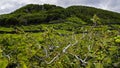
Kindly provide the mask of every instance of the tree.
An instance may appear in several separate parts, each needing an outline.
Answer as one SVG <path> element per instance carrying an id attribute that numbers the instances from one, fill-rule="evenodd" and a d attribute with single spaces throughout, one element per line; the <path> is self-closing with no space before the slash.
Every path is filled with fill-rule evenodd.
<path id="1" fill-rule="evenodd" d="M 95 13 L 92 19 L 91 19 L 95 25 L 96 27 L 97 24 L 101 24 L 100 19 Z"/>
<path id="2" fill-rule="evenodd" d="M 8 25 L 17 25 L 18 23 L 18 19 L 17 18 L 12 16 L 13 17 L 8 17 L 5 22 L 7 26 Z"/>

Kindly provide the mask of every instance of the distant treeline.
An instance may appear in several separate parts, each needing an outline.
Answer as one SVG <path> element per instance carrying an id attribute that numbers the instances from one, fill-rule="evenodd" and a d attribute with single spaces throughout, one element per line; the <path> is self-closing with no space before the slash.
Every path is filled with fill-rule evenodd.
<path id="1" fill-rule="evenodd" d="M 105 24 L 120 24 L 120 13 L 113 12 L 105 10 L 95 8 L 91 7 L 81 6 L 72 6 L 65 8 L 59 6 L 46 4 L 42 5 L 33 4 L 29 4 L 29 5 L 24 6 L 9 14 L 6 14 L 0 15 L 0 26 L 4 26 L 17 25 L 26 25 L 33 24 L 48 23 L 60 23 L 68 20 L 67 19 L 67 18 L 72 17 L 76 17 L 81 19 L 86 22 L 88 23 L 86 24 L 90 24 L 93 22 L 89 19 L 91 19 L 95 13 L 99 18 L 100 18 L 102 23 Z"/>

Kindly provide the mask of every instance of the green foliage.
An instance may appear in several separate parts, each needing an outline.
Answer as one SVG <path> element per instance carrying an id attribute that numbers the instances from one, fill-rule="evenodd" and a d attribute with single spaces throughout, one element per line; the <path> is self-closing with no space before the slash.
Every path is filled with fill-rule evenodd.
<path id="1" fill-rule="evenodd" d="M 43 14 L 35 13 L 37 14 L 27 14 L 19 18 L 19 24 L 25 25 L 34 24 L 40 24 L 41 22 L 45 22 L 47 15 Z"/>
<path id="2" fill-rule="evenodd" d="M 67 19 L 68 21 L 80 24 L 88 24 L 79 18 L 74 16 L 72 17 L 71 17 Z"/>
<path id="3" fill-rule="evenodd" d="M 3 51 L 0 47 L 0 67 L 2 68 L 6 68 L 8 64 L 8 60 L 4 59 L 6 58 L 2 56 Z"/>
<path id="4" fill-rule="evenodd" d="M 34 13 L 42 11 L 45 11 L 57 9 L 59 9 L 63 8 L 55 5 L 44 4 L 44 5 L 33 4 L 29 4 L 25 6 L 24 6 L 17 10 L 11 13 L 14 13 L 12 14 L 17 13 Z"/>
<path id="5" fill-rule="evenodd" d="M 101 20 L 102 23 L 107 24 L 112 24 L 116 22 L 118 24 L 119 24 L 119 20 L 117 19 L 120 19 L 119 13 L 117 13 L 113 12 L 100 9 L 97 9 L 92 7 L 80 6 L 71 6 L 67 8 L 68 13 L 67 14 L 71 16 L 72 15 L 76 15 L 76 16 L 81 18 L 83 21 L 88 22 L 90 23 L 91 21 L 90 20 L 94 14 L 98 15 L 98 16 Z"/>
<path id="6" fill-rule="evenodd" d="M 120 36 L 119 35 L 115 37 L 114 38 L 116 43 L 120 43 Z"/>
<path id="7" fill-rule="evenodd" d="M 97 25 L 97 24 L 101 24 L 100 19 L 96 14 L 95 14 L 91 20 L 93 21 L 93 23 Z"/>
<path id="8" fill-rule="evenodd" d="M 8 64 L 8 61 L 5 59 L 0 59 L 0 67 L 2 68 L 6 68 Z"/>
<path id="9" fill-rule="evenodd" d="M 97 9 L 91 7 L 79 6 L 73 6 L 66 8 L 67 9 L 58 6 L 45 4 L 46 5 L 35 5 L 31 4 L 26 6 L 25 6 L 10 14 L 0 16 L 0 25 L 3 26 L 9 26 L 10 24 L 10 30 L 9 27 L 0 27 L 0 33 L 1 31 L 0 38 L 0 67 L 3 68 L 119 68 L 120 66 L 120 38 L 119 34 L 120 34 L 119 30 L 120 25 L 116 25 L 119 24 L 119 14 L 113 12 Z M 115 25 L 111 24 L 111 22 L 115 22 L 117 23 Z M 95 24 L 100 24 L 95 27 L 94 23 Z M 21 26 L 19 26 L 15 24 L 19 24 Z M 93 18 L 92 21 L 89 19 Z M 50 23 L 46 24 L 42 24 L 44 23 Z M 1 32 L 7 32 L 5 33 L 1 34 L 3 33 Z M 109 20 L 105 20 L 108 19 L 109 17 Z M 50 24 L 51 23 L 53 23 L 55 24 Z M 96 15 L 93 14 L 95 13 Z"/>
<path id="10" fill-rule="evenodd" d="M 105 68 L 102 66 L 104 65 L 100 63 L 96 63 L 95 66 L 95 68 Z"/>
<path id="11" fill-rule="evenodd" d="M 6 19 L 5 24 L 8 25 L 18 25 L 18 19 L 15 17 L 10 17 Z"/>
<path id="12" fill-rule="evenodd" d="M 69 68 L 102 68 L 119 67 L 120 62 L 119 64 L 120 59 L 119 58 L 120 53 L 119 49 L 120 50 L 119 46 L 116 46 L 116 42 L 114 40 L 119 38 L 119 36 L 115 37 L 118 33 L 111 30 L 107 30 L 111 27 L 103 25 L 105 26 L 98 25 L 97 27 L 89 26 L 76 26 L 80 23 L 73 23 L 65 22 L 67 23 L 55 24 L 48 24 L 50 25 L 45 24 L 32 26 L 29 27 L 35 27 L 35 26 L 40 28 L 45 31 L 42 33 L 24 33 L 26 32 L 15 34 L 1 34 L 0 42 L 0 46 L 1 48 L 0 53 L 1 57 L 0 60 L 2 60 L 0 64 L 3 66 L 5 65 L 5 67 L 9 67 L 32 68 L 42 68 L 40 67 L 47 68 Z M 81 32 L 77 34 L 75 34 L 74 28 L 77 28 L 76 30 L 77 31 L 79 31 L 80 29 Z M 72 31 L 65 30 L 67 29 L 72 26 L 73 26 Z M 15 29 L 22 30 L 21 28 L 17 27 Z M 25 26 L 22 27 L 26 28 Z M 82 27 L 80 28 L 77 27 Z"/>
<path id="13" fill-rule="evenodd" d="M 65 20 L 67 23 L 67 19 L 74 17 L 72 18 L 75 20 L 72 21 L 79 22 L 79 21 L 83 24 L 90 24 L 94 23 L 90 20 L 93 16 L 94 20 L 96 17 L 97 21 L 97 23 L 102 24 L 120 24 L 120 14 L 118 13 L 113 12 L 104 10 L 91 7 L 81 6 L 72 6 L 65 8 L 63 8 L 59 6 L 46 4 L 42 5 L 33 4 L 29 4 L 29 5 L 24 6 L 9 14 L 0 15 L 0 25 L 4 26 L 13 25 L 27 25 L 44 23 L 48 23 L 55 20 Z M 98 20 L 98 18 L 99 18 L 101 19 Z M 76 18 L 77 21 L 75 21 Z M 97 15 L 94 15 L 95 14 Z M 95 23 L 95 20 L 94 21 Z M 103 23 L 100 23 L 101 22 Z"/>

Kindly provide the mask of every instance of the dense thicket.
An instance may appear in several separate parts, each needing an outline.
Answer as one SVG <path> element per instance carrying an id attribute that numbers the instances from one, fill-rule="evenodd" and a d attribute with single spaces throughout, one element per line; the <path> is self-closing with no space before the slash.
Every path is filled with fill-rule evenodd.
<path id="1" fill-rule="evenodd" d="M 94 8 L 93 7 L 79 6 L 72 6 L 67 8 L 63 8 L 58 6 L 46 4 L 42 5 L 37 5 L 32 4 L 25 6 L 9 14 L 0 15 L 0 68 L 120 68 L 120 24 L 120 14 L 118 13 L 103 10 Z M 49 23 L 58 23 L 56 24 L 48 24 Z M 107 24 L 108 25 L 103 25 L 103 24 Z"/>
<path id="2" fill-rule="evenodd" d="M 46 4 L 42 5 L 33 4 L 29 4 L 29 5 L 22 7 L 11 13 L 10 14 L 0 15 L 0 24 L 1 26 L 16 25 L 26 25 L 33 24 L 46 23 L 50 23 L 52 21 L 56 21 L 54 22 L 55 24 L 57 20 L 57 23 L 61 22 L 61 19 L 63 22 L 63 20 L 67 21 L 67 18 L 75 17 L 79 18 L 84 21 L 88 23 L 86 24 L 89 24 L 93 22 L 90 20 L 93 16 L 95 14 L 99 17 L 100 17 L 102 23 L 105 24 L 120 24 L 120 14 L 118 13 L 113 12 L 105 10 L 95 8 L 91 7 L 81 6 L 71 6 L 67 8 L 63 8 L 59 6 Z"/>

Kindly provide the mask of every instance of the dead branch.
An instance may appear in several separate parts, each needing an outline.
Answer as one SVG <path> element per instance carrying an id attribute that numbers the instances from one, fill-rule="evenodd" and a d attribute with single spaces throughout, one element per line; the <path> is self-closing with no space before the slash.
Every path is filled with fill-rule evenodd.
<path id="1" fill-rule="evenodd" d="M 45 60 L 46 65 L 47 64 L 50 64 L 56 60 L 60 55 L 60 53 L 58 54 L 50 61 L 49 62 Z"/>
<path id="2" fill-rule="evenodd" d="M 80 58 L 76 55 L 75 54 L 75 58 L 81 61 L 82 63 L 87 64 L 86 60 L 87 58 L 87 56 L 84 60 Z"/>
<path id="3" fill-rule="evenodd" d="M 65 47 L 62 52 L 65 53 L 67 49 L 71 46 L 73 46 L 77 44 L 78 42 L 77 40 L 74 44 L 70 44 Z"/>

